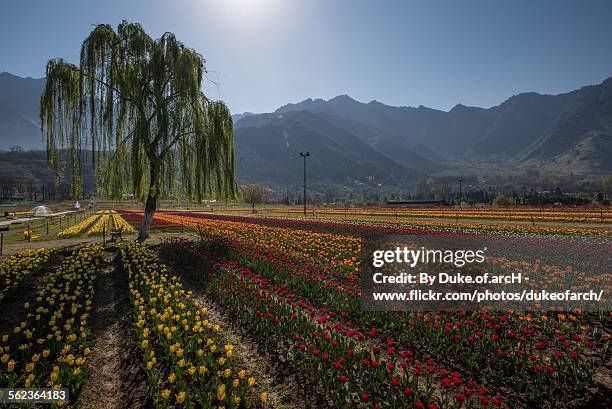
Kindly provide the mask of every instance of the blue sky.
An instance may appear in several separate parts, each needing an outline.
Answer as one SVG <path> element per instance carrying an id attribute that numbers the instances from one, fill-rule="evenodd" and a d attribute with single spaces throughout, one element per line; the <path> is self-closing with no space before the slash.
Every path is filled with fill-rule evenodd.
<path id="1" fill-rule="evenodd" d="M 211 80 L 203 85 L 210 97 L 226 100 L 233 112 L 269 112 L 281 105 L 311 97 L 327 99 L 344 93 L 364 102 L 374 100 L 393 105 L 427 106 L 447 110 L 460 102 L 467 105 L 490 107 L 517 93 L 528 91 L 556 94 L 599 82 L 612 75 L 612 1 L 484 0 L 480 1 L 244 0 L 108 0 L 102 1 L 70 0 L 1 0 L 0 8 L 0 70 L 23 76 L 42 77 L 47 59 L 61 57 L 76 63 L 81 42 L 96 23 L 109 23 L 115 26 L 123 19 L 140 22 L 152 36 L 157 37 L 166 31 L 173 31 L 180 40 L 205 56 Z"/>

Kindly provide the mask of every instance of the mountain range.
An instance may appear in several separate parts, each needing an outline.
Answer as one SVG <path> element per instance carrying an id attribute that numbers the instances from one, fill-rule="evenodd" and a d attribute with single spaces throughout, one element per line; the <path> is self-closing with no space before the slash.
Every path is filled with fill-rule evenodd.
<path id="1" fill-rule="evenodd" d="M 310 151 L 308 174 L 314 180 L 335 182 L 374 181 L 387 184 L 400 183 L 442 173 L 460 174 L 467 169 L 478 169 L 483 175 L 490 171 L 507 172 L 534 170 L 559 174 L 595 175 L 612 172 L 612 77 L 600 83 L 559 95 L 544 95 L 533 92 L 518 94 L 491 108 L 470 107 L 459 104 L 447 112 L 425 107 L 394 107 L 375 101 L 363 104 L 344 94 L 328 100 L 310 99 L 282 106 L 272 113 L 257 114 L 249 113 L 234 115 L 236 149 L 238 160 L 238 177 L 241 182 L 296 184 L 302 177 L 300 152 Z M 42 149 L 43 145 L 38 124 L 38 106 L 45 79 L 22 78 L 8 73 L 0 73 L 0 150 L 17 144 L 26 149 Z"/>
<path id="2" fill-rule="evenodd" d="M 605 173 L 612 171 L 612 77 L 602 83 L 559 95 L 543 95 L 532 92 L 515 95 L 497 106 L 486 109 L 458 104 L 448 112 L 424 107 L 392 107 L 376 101 L 361 103 L 344 94 L 329 100 L 308 99 L 298 103 L 282 106 L 273 113 L 256 115 L 244 114 L 235 121 L 235 132 L 238 155 L 243 157 L 245 166 L 254 162 L 275 162 L 265 169 L 255 165 L 255 178 L 277 179 L 279 170 L 273 166 L 281 159 L 294 158 L 299 150 L 316 150 L 313 161 L 318 157 L 325 158 L 316 162 L 322 174 L 328 167 L 342 167 L 356 177 L 362 173 L 380 177 L 380 169 L 388 179 L 409 175 L 434 174 L 444 170 L 459 172 L 465 167 L 514 171 L 531 169 L 545 172 L 586 175 Z M 334 154 L 338 149 L 352 158 Z M 329 155 L 338 158 L 330 164 L 327 160 Z"/>
<path id="3" fill-rule="evenodd" d="M 9 147 L 18 145 L 25 149 L 43 149 L 43 143 L 39 125 L 39 114 L 40 100 L 45 84 L 45 79 L 23 78 L 3 71 L 0 75 L 0 149 L 5 149 Z"/>

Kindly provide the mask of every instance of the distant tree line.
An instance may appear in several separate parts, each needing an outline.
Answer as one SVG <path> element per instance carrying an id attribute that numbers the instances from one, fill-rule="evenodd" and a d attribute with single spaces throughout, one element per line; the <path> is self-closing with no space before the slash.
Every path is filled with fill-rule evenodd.
<path id="1" fill-rule="evenodd" d="M 28 151 L 24 150 L 19 147 L 13 147 L 7 151 L 0 150 L 0 199 L 5 201 L 16 199 L 36 201 L 51 200 L 60 200 L 69 198 L 70 192 L 69 178 L 67 169 L 57 181 L 47 163 L 46 152 L 34 150 Z M 92 171 L 85 173 L 85 184 L 87 189 L 83 196 L 88 196 L 95 193 L 95 179 Z"/>

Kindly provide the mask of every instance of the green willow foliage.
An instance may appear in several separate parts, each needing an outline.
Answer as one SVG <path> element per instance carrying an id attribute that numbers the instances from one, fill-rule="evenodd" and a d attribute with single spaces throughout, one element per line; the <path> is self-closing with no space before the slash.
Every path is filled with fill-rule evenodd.
<path id="1" fill-rule="evenodd" d="M 97 25 L 82 44 L 79 67 L 59 59 L 49 60 L 46 70 L 46 86 L 41 99 L 40 119 L 47 146 L 48 161 L 58 176 L 64 163 L 70 167 L 72 176 L 72 195 L 82 195 L 82 169 L 84 151 L 90 151 L 100 188 L 111 197 L 118 198 L 125 192 L 131 192 L 146 202 L 146 212 L 153 213 L 160 195 L 201 200 L 206 197 L 233 198 L 236 194 L 233 126 L 230 111 L 223 102 L 208 100 L 201 88 L 206 63 L 201 55 L 179 42 L 171 32 L 154 41 L 140 25 L 123 21 L 115 32 L 110 25 Z"/>

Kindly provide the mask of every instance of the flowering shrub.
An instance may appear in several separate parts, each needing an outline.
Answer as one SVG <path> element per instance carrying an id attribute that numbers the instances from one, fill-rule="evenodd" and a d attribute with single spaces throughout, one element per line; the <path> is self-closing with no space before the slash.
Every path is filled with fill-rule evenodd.
<path id="1" fill-rule="evenodd" d="M 38 248 L 40 249 L 27 250 L 17 255 L 10 256 L 5 259 L 0 261 L 0 302 L 25 283 L 29 277 L 38 274 L 47 263 L 54 252 L 53 249 Z"/>
<path id="2" fill-rule="evenodd" d="M 94 292 L 94 281 L 101 258 L 102 246 L 93 243 L 76 250 L 62 264 L 58 269 L 51 273 L 48 284 L 36 296 L 32 302 L 25 303 L 23 307 L 23 320 L 12 329 L 2 329 L 0 344 L 0 383 L 3 387 L 48 388 L 69 388 L 71 398 L 77 397 L 84 381 L 83 367 L 89 354 L 88 339 L 90 332 L 89 322 Z"/>
<path id="3" fill-rule="evenodd" d="M 133 243 L 121 247 L 121 265 L 129 276 L 130 298 L 143 366 L 146 370 L 149 391 L 159 408 L 177 406 L 214 408 L 221 407 L 231 408 L 248 407 L 250 392 L 256 380 L 249 376 L 244 369 L 237 368 L 233 360 L 234 347 L 231 343 L 223 344 L 219 335 L 220 327 L 206 319 L 206 309 L 199 309 L 192 300 L 190 292 L 185 291 L 175 277 L 171 277 L 164 266 L 160 264 L 147 247 L 141 244 Z M 262 399 L 267 400 L 264 392 Z"/>

